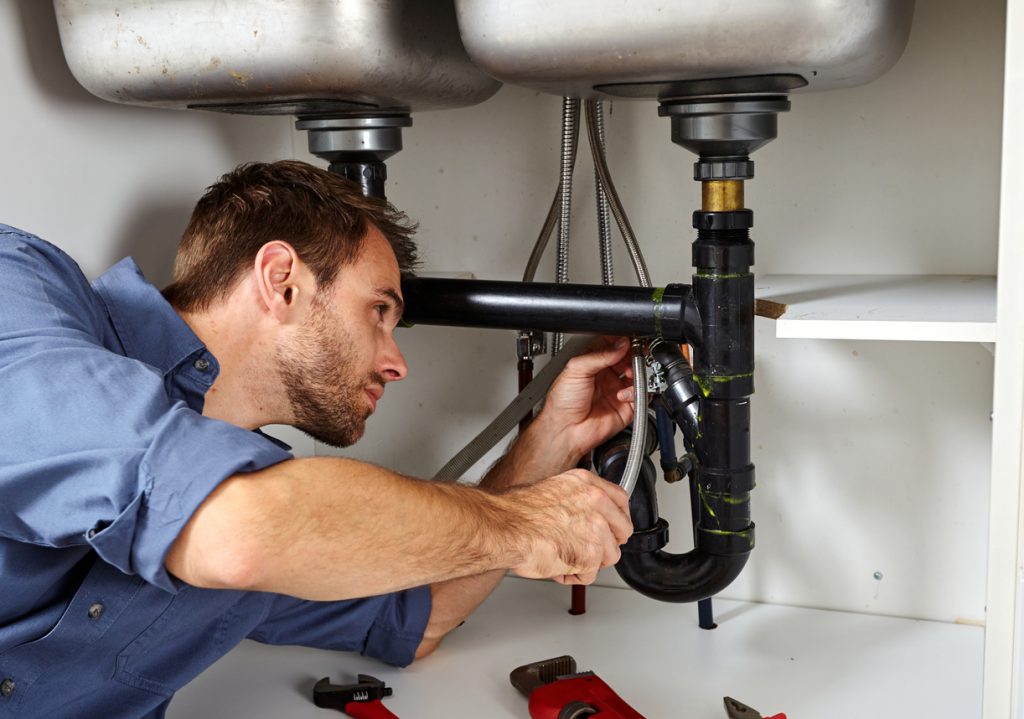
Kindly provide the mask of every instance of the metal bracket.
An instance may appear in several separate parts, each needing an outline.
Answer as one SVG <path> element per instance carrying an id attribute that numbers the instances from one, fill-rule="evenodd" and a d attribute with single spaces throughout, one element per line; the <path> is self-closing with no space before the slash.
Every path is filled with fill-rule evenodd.
<path id="1" fill-rule="evenodd" d="M 539 331 L 524 331 L 518 333 L 516 339 L 516 351 L 518 360 L 522 360 L 545 354 L 547 349 L 546 333 Z"/>

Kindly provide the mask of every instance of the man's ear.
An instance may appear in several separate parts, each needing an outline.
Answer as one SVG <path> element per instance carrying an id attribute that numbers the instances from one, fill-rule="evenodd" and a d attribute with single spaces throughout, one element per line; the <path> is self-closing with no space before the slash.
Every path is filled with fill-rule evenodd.
<path id="1" fill-rule="evenodd" d="M 289 243 L 282 241 L 271 241 L 261 247 L 256 256 L 254 266 L 254 275 L 259 296 L 265 309 L 276 319 L 281 322 L 288 322 L 307 300 L 312 298 L 315 281 L 312 275 L 299 258 L 295 250 Z"/>

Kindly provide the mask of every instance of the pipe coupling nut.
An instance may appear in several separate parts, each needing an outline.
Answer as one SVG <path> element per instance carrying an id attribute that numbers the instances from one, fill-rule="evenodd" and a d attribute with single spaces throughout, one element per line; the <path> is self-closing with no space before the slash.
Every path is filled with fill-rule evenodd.
<path id="1" fill-rule="evenodd" d="M 752 521 L 745 529 L 737 531 L 725 531 L 709 529 L 698 525 L 697 542 L 697 547 L 711 555 L 722 556 L 734 556 L 748 554 L 755 546 L 755 525 Z"/>
<path id="2" fill-rule="evenodd" d="M 754 162 L 750 160 L 701 160 L 694 163 L 694 180 L 703 182 L 717 180 L 743 180 L 754 179 Z"/>
<path id="3" fill-rule="evenodd" d="M 669 541 L 668 529 L 669 525 L 667 521 L 659 517 L 654 526 L 648 529 L 635 532 L 620 549 L 625 553 L 649 553 L 662 549 Z"/>
<path id="4" fill-rule="evenodd" d="M 694 212 L 692 216 L 692 226 L 699 230 L 748 230 L 754 226 L 752 210 L 746 209 L 726 211 L 709 211 L 699 210 Z"/>

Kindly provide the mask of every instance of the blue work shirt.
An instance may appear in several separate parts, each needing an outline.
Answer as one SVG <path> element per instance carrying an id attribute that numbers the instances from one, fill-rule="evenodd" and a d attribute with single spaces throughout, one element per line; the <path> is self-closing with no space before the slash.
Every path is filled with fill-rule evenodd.
<path id="1" fill-rule="evenodd" d="M 130 259 L 123 260 L 90 285 L 74 261 L 53 245 L 8 226 L 0 227 L 0 717 L 97 719 L 111 717 L 163 717 L 172 694 L 246 637 L 263 642 L 355 651 L 401 666 L 411 662 L 430 613 L 429 587 L 352 601 L 312 602 L 270 593 L 199 589 L 168 575 L 163 559 L 192 513 L 221 482 L 236 473 L 256 471 L 292 457 L 285 446 L 259 433 L 201 416 L 205 394 L 218 374 L 218 362 Z"/>

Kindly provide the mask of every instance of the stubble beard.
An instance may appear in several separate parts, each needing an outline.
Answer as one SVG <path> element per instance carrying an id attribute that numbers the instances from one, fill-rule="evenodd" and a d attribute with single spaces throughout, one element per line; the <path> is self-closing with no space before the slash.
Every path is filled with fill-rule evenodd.
<path id="1" fill-rule="evenodd" d="M 355 354 L 351 336 L 333 320 L 327 307 L 318 297 L 314 302 L 308 320 L 287 347 L 277 347 L 277 363 L 292 412 L 294 426 L 319 442 L 338 448 L 350 446 L 364 435 L 366 421 L 373 410 L 367 405 L 366 390 L 370 384 L 384 385 L 383 377 L 374 372 L 354 377 Z"/>

